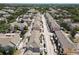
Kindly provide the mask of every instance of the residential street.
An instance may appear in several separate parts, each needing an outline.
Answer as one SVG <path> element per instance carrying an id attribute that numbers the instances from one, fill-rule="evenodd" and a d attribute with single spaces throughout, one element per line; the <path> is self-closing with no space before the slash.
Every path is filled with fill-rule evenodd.
<path id="1" fill-rule="evenodd" d="M 46 20 L 44 16 L 45 15 L 42 15 L 42 19 L 44 28 L 44 35 L 46 46 L 48 56 L 49 55 L 55 55 L 54 48 L 50 40 L 50 31 L 49 33 L 46 25 Z"/>

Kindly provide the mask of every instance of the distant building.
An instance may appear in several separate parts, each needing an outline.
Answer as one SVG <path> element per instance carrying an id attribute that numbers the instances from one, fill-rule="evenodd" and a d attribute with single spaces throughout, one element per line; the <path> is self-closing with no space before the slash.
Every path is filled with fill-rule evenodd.
<path id="1" fill-rule="evenodd" d="M 1 10 L 11 13 L 15 13 L 14 8 L 7 7 Z"/>
<path id="2" fill-rule="evenodd" d="M 55 9 L 51 8 L 49 8 L 49 12 L 53 14 L 57 13 L 59 12 Z"/>
<path id="3" fill-rule="evenodd" d="M 63 19 L 64 22 L 67 23 L 71 22 L 71 19 Z"/>
<path id="4" fill-rule="evenodd" d="M 73 29 L 77 27 L 79 27 L 79 23 L 70 23 L 70 28 Z"/>
<path id="5" fill-rule="evenodd" d="M 7 13 L 2 16 L 5 17 L 5 18 L 11 16 L 9 13 Z"/>
<path id="6" fill-rule="evenodd" d="M 11 16 L 8 12 L 1 10 L 0 11 L 0 16 L 5 17 L 5 18 Z"/>
<path id="7" fill-rule="evenodd" d="M 5 21 L 3 20 L 8 20 L 6 18 L 2 17 L 0 17 L 0 20 Z"/>
<path id="8" fill-rule="evenodd" d="M 30 13 L 37 13 L 38 11 L 34 9 L 31 9 L 27 12 Z"/>
<path id="9" fill-rule="evenodd" d="M 0 14 L 6 14 L 7 12 L 0 10 Z"/>

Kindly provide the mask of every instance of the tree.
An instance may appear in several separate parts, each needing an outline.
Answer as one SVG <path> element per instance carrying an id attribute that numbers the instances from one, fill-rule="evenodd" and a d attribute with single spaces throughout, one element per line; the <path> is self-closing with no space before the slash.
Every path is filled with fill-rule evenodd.
<path id="1" fill-rule="evenodd" d="M 9 52 L 8 54 L 12 55 L 16 52 L 16 48 L 10 47 Z"/>
<path id="2" fill-rule="evenodd" d="M 7 17 L 8 24 L 9 23 L 11 23 L 15 21 L 16 17 L 14 15 Z"/>
<path id="3" fill-rule="evenodd" d="M 24 20 L 21 20 L 21 23 L 24 23 Z"/>
<path id="4" fill-rule="evenodd" d="M 15 30 L 19 30 L 19 28 L 16 24 L 14 27 Z"/>
<path id="5" fill-rule="evenodd" d="M 25 33 L 26 32 L 28 31 L 28 27 L 26 25 L 24 28 Z"/>
<path id="6" fill-rule="evenodd" d="M 8 31 L 9 25 L 10 24 L 8 24 L 4 21 L 0 21 L 0 33 L 4 33 Z"/>
<path id="7" fill-rule="evenodd" d="M 76 29 L 72 29 L 74 30 L 71 30 L 71 34 L 73 38 L 77 32 Z"/>
<path id="8" fill-rule="evenodd" d="M 79 22 L 79 16 L 76 16 L 76 15 L 71 18 L 73 18 L 72 21 L 75 22 Z"/>
<path id="9" fill-rule="evenodd" d="M 3 55 L 12 55 L 16 52 L 16 48 L 14 47 L 7 46 L 5 47 L 0 47 L 0 53 Z M 7 48 L 7 49 L 6 50 L 6 48 Z"/>
<path id="10" fill-rule="evenodd" d="M 70 31 L 70 29 L 68 25 L 66 24 L 68 23 L 62 23 L 60 24 L 62 28 L 63 26 L 66 30 Z"/>

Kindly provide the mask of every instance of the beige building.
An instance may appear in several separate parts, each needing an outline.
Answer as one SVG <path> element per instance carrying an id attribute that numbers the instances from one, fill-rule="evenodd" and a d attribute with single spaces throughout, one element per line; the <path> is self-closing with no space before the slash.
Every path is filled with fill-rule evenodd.
<path id="1" fill-rule="evenodd" d="M 39 41 L 40 37 L 40 32 L 35 30 L 33 30 L 28 43 L 27 46 L 27 50 L 25 54 L 28 55 L 39 55 L 40 53 L 40 39 Z M 30 52 L 29 53 L 29 51 L 30 51 Z"/>
<path id="2" fill-rule="evenodd" d="M 27 48 L 25 54 L 28 55 L 39 55 L 40 53 L 40 37 L 42 30 L 41 32 L 42 28 L 41 30 L 42 24 L 40 16 L 36 16 L 35 19 L 34 23 L 32 28 L 31 35 L 27 44 Z"/>
<path id="3" fill-rule="evenodd" d="M 37 13 L 38 11 L 39 10 L 31 9 L 27 12 L 30 13 Z"/>
<path id="4" fill-rule="evenodd" d="M 18 45 L 20 41 L 20 37 L 18 33 L 5 33 L 7 34 L 0 33 L 0 45 L 3 47 L 9 46 L 14 47 L 18 47 Z"/>

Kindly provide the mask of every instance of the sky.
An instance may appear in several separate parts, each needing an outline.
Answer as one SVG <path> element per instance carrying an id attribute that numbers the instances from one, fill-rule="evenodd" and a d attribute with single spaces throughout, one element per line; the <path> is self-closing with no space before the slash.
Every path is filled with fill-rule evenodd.
<path id="1" fill-rule="evenodd" d="M 79 3 L 79 0 L 0 0 L 0 3 Z"/>

